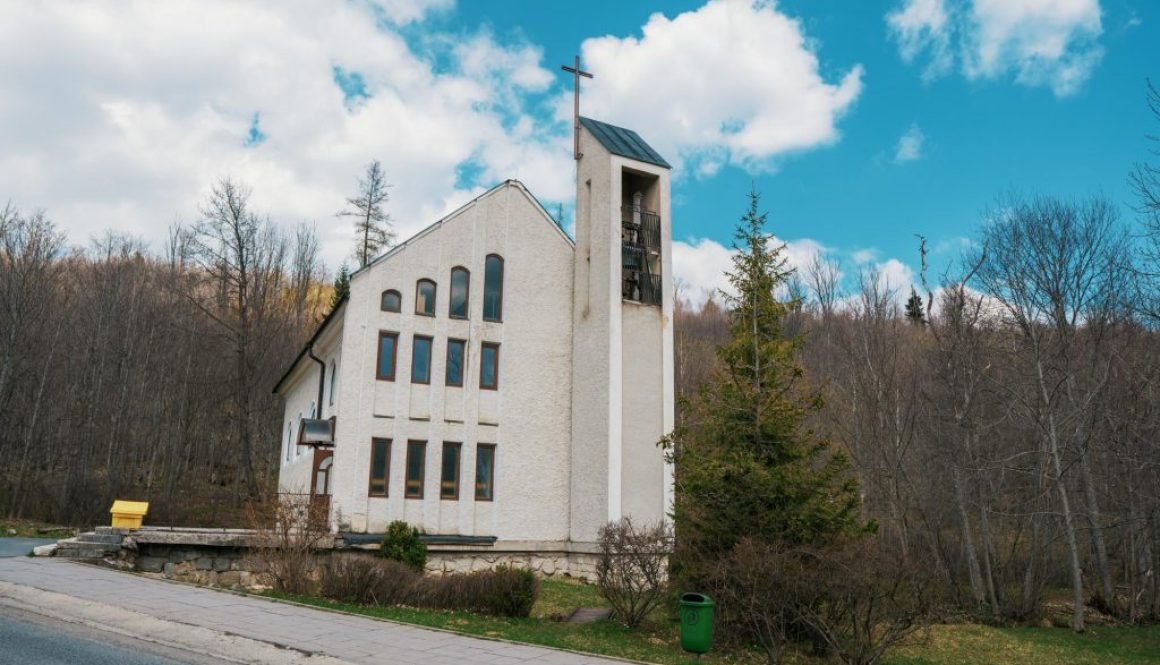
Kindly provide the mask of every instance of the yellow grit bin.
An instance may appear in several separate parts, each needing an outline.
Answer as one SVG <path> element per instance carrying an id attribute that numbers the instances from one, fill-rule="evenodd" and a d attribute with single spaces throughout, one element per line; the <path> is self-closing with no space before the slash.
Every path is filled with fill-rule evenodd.
<path id="1" fill-rule="evenodd" d="M 123 529 L 138 529 L 142 526 L 143 518 L 148 513 L 149 502 L 142 502 L 122 500 L 116 500 L 110 510 L 112 517 L 112 527 Z"/>

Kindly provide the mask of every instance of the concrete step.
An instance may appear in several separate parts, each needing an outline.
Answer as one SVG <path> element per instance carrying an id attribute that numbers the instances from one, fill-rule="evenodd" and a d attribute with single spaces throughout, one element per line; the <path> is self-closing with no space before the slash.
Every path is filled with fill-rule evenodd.
<path id="1" fill-rule="evenodd" d="M 60 540 L 54 554 L 59 557 L 75 559 L 100 559 L 120 551 L 120 544 L 115 544 L 85 542 L 74 538 Z"/>
<path id="2" fill-rule="evenodd" d="M 76 538 L 77 542 L 92 543 L 96 543 L 119 546 L 122 543 L 124 536 L 113 533 L 99 533 L 90 532 L 79 534 Z"/>

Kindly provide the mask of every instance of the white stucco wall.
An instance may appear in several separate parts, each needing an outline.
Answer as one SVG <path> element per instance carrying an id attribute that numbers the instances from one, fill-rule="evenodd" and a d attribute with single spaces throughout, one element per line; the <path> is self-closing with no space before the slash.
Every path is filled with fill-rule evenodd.
<path id="1" fill-rule="evenodd" d="M 281 443 L 279 461 L 278 491 L 289 493 L 307 493 L 311 491 L 313 455 L 314 448 L 294 445 L 298 439 L 300 418 L 313 418 L 318 398 L 319 365 L 308 357 L 304 357 L 288 376 L 283 388 L 284 414 L 281 431 Z M 334 404 L 330 404 L 332 384 L 330 374 L 332 366 L 336 367 L 341 381 L 341 343 L 343 318 L 341 312 L 319 336 L 312 352 L 326 363 L 326 372 L 321 417 L 328 418 L 336 412 L 341 391 L 335 391 Z"/>
<path id="2" fill-rule="evenodd" d="M 612 167 L 615 173 L 627 169 L 656 177 L 655 191 L 644 207 L 659 213 L 661 224 L 661 252 L 662 298 L 660 308 L 621 300 L 621 436 L 620 503 L 621 515 L 631 517 L 639 523 L 665 520 L 671 508 L 672 469 L 664 461 L 664 453 L 657 445 L 662 436 L 670 432 L 674 426 L 673 317 L 673 297 L 671 252 L 672 222 L 669 169 L 613 156 Z M 615 201 L 630 202 L 633 193 L 620 191 L 619 183 L 613 188 Z"/>
<path id="3" fill-rule="evenodd" d="M 582 129 L 577 184 L 576 304 L 573 314 L 573 449 L 571 540 L 583 543 L 593 542 L 601 525 L 627 515 L 643 521 L 663 520 L 671 503 L 672 472 L 655 443 L 673 427 L 671 222 L 669 170 L 611 154 L 586 129 Z M 655 205 L 662 221 L 662 304 L 659 308 L 621 300 L 622 179 L 625 168 L 657 178 Z"/>
<path id="4" fill-rule="evenodd" d="M 570 538 L 575 541 L 594 542 L 599 527 L 609 520 L 611 499 L 609 477 L 617 472 L 610 465 L 617 457 L 609 451 L 619 437 L 619 399 L 612 394 L 619 386 L 619 371 L 613 371 L 613 352 L 619 352 L 619 333 L 620 269 L 619 245 L 620 221 L 611 219 L 612 199 L 611 154 L 585 129 L 581 129 L 580 146 L 583 157 L 578 163 L 576 210 L 575 296 L 573 318 L 572 454 Z"/>
<path id="5" fill-rule="evenodd" d="M 353 277 L 343 333 L 345 367 L 342 372 L 331 515 L 356 531 L 381 532 L 391 520 L 402 519 L 422 527 L 428 533 L 495 536 L 503 541 L 564 541 L 567 537 L 571 367 L 572 245 L 519 183 L 508 182 L 431 227 Z M 494 253 L 504 257 L 502 324 L 482 320 L 485 256 Z M 371 440 L 375 437 L 392 439 L 388 497 L 368 497 Z M 427 441 L 424 498 L 403 498 L 407 440 Z M 441 500 L 438 493 L 443 441 L 462 442 L 459 500 Z M 496 444 L 494 502 L 474 500 L 476 445 Z M 462 265 L 470 270 L 469 320 L 449 319 L 450 269 Z M 410 384 L 413 337 L 416 333 L 434 337 L 430 386 Z M 444 386 L 447 338 L 467 339 L 467 362 L 463 388 Z M 398 332 L 396 379 L 392 382 L 375 380 L 379 331 Z M 481 342 L 500 343 L 499 391 L 479 390 Z M 437 282 L 436 317 L 414 315 L 416 281 L 423 278 Z M 380 293 L 392 287 L 403 295 L 401 313 L 380 312 Z"/>
<path id="6" fill-rule="evenodd" d="M 672 474 L 655 442 L 673 427 L 671 212 L 668 170 L 610 154 L 584 129 L 578 168 L 575 248 L 522 185 L 509 180 L 404 243 L 352 277 L 350 298 L 340 315 L 318 339 L 316 354 L 339 364 L 336 406 L 323 405 L 323 417 L 336 413 L 338 421 L 332 478 L 331 519 L 338 527 L 361 532 L 381 532 L 391 520 L 403 519 L 433 534 L 496 536 L 498 551 L 567 551 L 592 544 L 601 525 L 626 515 L 649 521 L 663 518 L 672 503 Z M 621 177 L 625 168 L 657 177 L 658 192 L 647 204 L 661 214 L 663 304 L 659 307 L 621 301 Z M 307 358 L 297 366 L 284 387 L 286 421 L 296 424 L 317 399 L 318 365 Z M 503 323 L 482 321 L 485 257 L 493 253 L 504 257 Z M 391 439 L 388 497 L 368 497 L 372 438 Z M 473 499 L 477 444 L 496 444 L 494 502 Z M 424 498 L 404 499 L 407 441 L 426 441 Z M 441 500 L 439 491 L 443 442 L 461 442 L 459 499 Z M 312 456 L 306 448 L 281 465 L 280 491 L 302 491 L 309 486 Z M 449 318 L 450 270 L 461 265 L 471 271 L 468 320 Z M 412 346 L 416 333 L 434 338 L 430 385 L 411 385 Z M 464 387 L 444 386 L 447 338 L 468 340 Z M 395 381 L 375 379 L 379 331 L 398 333 Z M 479 390 L 481 342 L 500 343 L 499 391 Z M 424 278 L 437 282 L 436 317 L 414 315 L 416 282 Z M 402 294 L 401 313 L 381 312 L 380 297 L 389 288 Z"/>

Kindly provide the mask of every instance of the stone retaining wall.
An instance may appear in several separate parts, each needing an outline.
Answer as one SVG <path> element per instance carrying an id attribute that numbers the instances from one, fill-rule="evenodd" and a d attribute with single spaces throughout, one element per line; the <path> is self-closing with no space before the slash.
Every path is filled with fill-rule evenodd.
<path id="1" fill-rule="evenodd" d="M 136 554 L 125 558 L 136 572 L 160 574 L 168 579 L 175 579 L 205 585 L 231 588 L 236 587 L 252 588 L 263 585 L 261 563 L 250 556 L 246 548 L 205 546 L 181 546 L 147 544 L 139 545 Z"/>
<path id="2" fill-rule="evenodd" d="M 541 577 L 556 577 L 560 576 L 576 578 L 588 581 L 595 581 L 596 571 L 596 559 L 594 554 L 575 552 L 506 552 L 502 551 L 488 552 L 445 552 L 434 550 L 429 550 L 426 569 L 429 573 L 450 574 L 493 569 L 499 566 L 505 566 L 529 569 Z"/>
<path id="3" fill-rule="evenodd" d="M 265 586 L 263 563 L 252 554 L 261 545 L 251 532 L 215 530 L 146 530 L 125 534 L 119 550 L 102 558 L 105 565 L 197 584 L 233 588 L 252 588 Z M 562 551 L 550 548 L 541 549 L 521 548 L 522 543 L 511 543 L 500 547 L 462 547 L 442 545 L 429 546 L 426 570 L 430 574 L 450 574 L 492 569 L 502 566 L 530 569 L 541 577 L 569 577 L 590 581 L 595 579 L 596 559 L 593 551 Z M 318 552 L 316 565 L 324 565 L 331 556 L 378 557 L 378 546 L 372 545 L 344 547 L 337 543 Z"/>

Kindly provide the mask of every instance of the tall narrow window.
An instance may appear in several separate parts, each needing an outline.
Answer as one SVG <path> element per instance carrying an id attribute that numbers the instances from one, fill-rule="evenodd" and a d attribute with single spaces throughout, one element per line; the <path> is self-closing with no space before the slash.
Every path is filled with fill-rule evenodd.
<path id="1" fill-rule="evenodd" d="M 395 381 L 395 364 L 397 352 L 397 342 L 398 334 L 393 332 L 380 331 L 379 336 L 378 352 L 376 376 L 377 380 Z"/>
<path id="2" fill-rule="evenodd" d="M 425 384 L 430 384 L 430 378 L 432 347 L 432 337 L 417 335 L 414 338 L 412 361 L 412 373 L 411 377 L 412 383 Z"/>
<path id="3" fill-rule="evenodd" d="M 466 341 L 458 339 L 449 339 L 447 348 L 446 377 L 445 384 L 449 386 L 462 387 L 464 374 L 466 350 Z"/>
<path id="4" fill-rule="evenodd" d="M 287 422 L 287 433 L 285 451 L 285 462 L 288 463 L 291 458 L 293 443 L 293 426 L 291 422 Z"/>
<path id="5" fill-rule="evenodd" d="M 451 280 L 449 314 L 453 318 L 468 318 L 469 289 L 470 277 L 469 271 L 462 267 L 454 267 L 451 272 Z"/>
<path id="6" fill-rule="evenodd" d="M 401 296 L 399 292 L 393 289 L 382 292 L 381 297 L 381 310 L 389 312 L 400 312 L 401 308 Z"/>
<path id="7" fill-rule="evenodd" d="M 502 321 L 503 283 L 504 262 L 501 256 L 494 254 L 486 256 L 485 265 L 484 304 L 483 319 L 490 321 Z"/>
<path id="8" fill-rule="evenodd" d="M 299 430 L 298 434 L 299 440 L 301 437 L 301 431 L 303 415 L 301 411 L 298 414 L 297 421 Z M 295 459 L 301 456 L 302 452 L 302 446 L 298 444 L 296 440 L 295 451 Z"/>
<path id="9" fill-rule="evenodd" d="M 424 475 L 426 442 L 412 440 L 408 441 L 406 461 L 405 498 L 422 498 L 424 493 Z"/>
<path id="10" fill-rule="evenodd" d="M 422 279 L 417 282 L 416 293 L 415 313 L 420 315 L 435 316 L 436 285 L 433 281 L 426 279 Z"/>
<path id="11" fill-rule="evenodd" d="M 498 388 L 499 358 L 499 343 L 483 342 L 481 349 L 480 388 L 483 389 L 494 390 Z"/>
<path id="12" fill-rule="evenodd" d="M 337 364 L 332 360 L 330 367 L 330 381 L 329 402 L 330 407 L 334 405 L 335 397 L 335 393 L 337 385 Z"/>
<path id="13" fill-rule="evenodd" d="M 477 448 L 476 462 L 475 499 L 479 501 L 492 501 L 494 497 L 494 480 L 495 444 L 479 444 Z"/>
<path id="14" fill-rule="evenodd" d="M 441 499 L 456 500 L 459 494 L 460 464 L 461 443 L 444 442 L 442 454 L 440 492 Z"/>
<path id="15" fill-rule="evenodd" d="M 372 442 L 372 449 L 369 486 L 368 496 L 387 497 L 388 493 L 390 461 L 390 439 L 374 438 Z"/>

